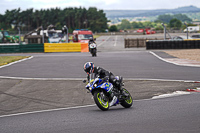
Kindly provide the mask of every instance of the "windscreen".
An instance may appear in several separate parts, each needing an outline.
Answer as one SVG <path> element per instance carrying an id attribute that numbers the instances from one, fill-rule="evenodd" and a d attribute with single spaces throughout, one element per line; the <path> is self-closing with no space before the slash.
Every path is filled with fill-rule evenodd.
<path id="1" fill-rule="evenodd" d="M 79 40 L 89 40 L 91 36 L 92 37 L 94 37 L 90 34 L 84 34 L 86 35 L 82 34 L 79 34 L 78 37 Z"/>

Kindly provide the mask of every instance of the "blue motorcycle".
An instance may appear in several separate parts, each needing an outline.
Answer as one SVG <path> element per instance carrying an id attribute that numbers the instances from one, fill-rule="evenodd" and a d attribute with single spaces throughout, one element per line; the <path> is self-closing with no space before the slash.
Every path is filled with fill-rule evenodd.
<path id="1" fill-rule="evenodd" d="M 106 111 L 112 106 L 116 106 L 117 104 L 121 104 L 122 106 L 126 108 L 130 108 L 132 105 L 133 101 L 130 93 L 124 88 L 122 90 L 122 92 L 118 89 L 114 87 L 112 83 L 108 82 L 108 80 L 106 79 L 101 79 L 97 77 L 98 78 L 90 78 L 89 82 L 85 87 L 86 89 L 90 91 L 93 96 L 94 100 L 96 104 L 101 110 Z M 118 76 L 117 75 L 116 79 L 119 80 L 123 87 L 124 84 L 123 82 L 122 84 L 122 78 Z M 85 83 L 86 81 L 87 80 L 82 81 Z"/>

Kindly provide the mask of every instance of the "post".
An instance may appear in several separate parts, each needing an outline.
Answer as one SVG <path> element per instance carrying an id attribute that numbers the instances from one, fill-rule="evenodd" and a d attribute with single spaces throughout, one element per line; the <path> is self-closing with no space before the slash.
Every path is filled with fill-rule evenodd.
<path id="1" fill-rule="evenodd" d="M 43 26 L 41 27 L 42 29 L 42 42 L 44 45 L 44 33 Z"/>
<path id="2" fill-rule="evenodd" d="M 185 22 L 184 24 L 186 25 L 187 31 L 187 40 L 188 38 L 188 26 Z"/>
<path id="3" fill-rule="evenodd" d="M 20 27 L 18 27 L 19 33 L 19 46 L 21 43 L 21 38 Z"/>
<path id="4" fill-rule="evenodd" d="M 166 40 L 166 28 L 164 24 L 162 23 L 161 23 L 164 28 L 164 40 Z"/>
<path id="5" fill-rule="evenodd" d="M 68 38 L 69 40 L 68 33 L 68 29 L 66 25 L 67 32 L 66 35 L 66 43 L 68 43 Z"/>

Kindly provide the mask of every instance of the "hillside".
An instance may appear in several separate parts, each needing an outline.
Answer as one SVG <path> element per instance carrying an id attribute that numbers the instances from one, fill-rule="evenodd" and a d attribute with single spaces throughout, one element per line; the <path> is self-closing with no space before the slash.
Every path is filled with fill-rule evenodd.
<path id="1" fill-rule="evenodd" d="M 149 10 L 104 10 L 105 14 L 106 12 L 106 17 L 108 18 L 112 18 L 129 17 L 145 17 L 143 16 L 148 17 L 156 16 L 168 13 L 171 14 L 189 13 L 196 13 L 200 12 L 200 8 L 193 6 L 187 6 L 185 7 L 181 7 L 174 9 L 165 9 Z"/>

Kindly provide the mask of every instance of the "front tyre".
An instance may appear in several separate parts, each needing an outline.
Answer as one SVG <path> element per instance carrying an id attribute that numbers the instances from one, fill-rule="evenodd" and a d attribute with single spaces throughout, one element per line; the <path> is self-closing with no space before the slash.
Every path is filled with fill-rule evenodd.
<path id="1" fill-rule="evenodd" d="M 94 52 L 93 50 L 94 54 L 95 58 L 97 56 L 96 52 L 97 54 L 96 49 L 94 49 Z"/>
<path id="2" fill-rule="evenodd" d="M 109 108 L 109 103 L 107 99 L 106 101 L 106 98 L 104 94 L 103 93 L 103 92 L 96 91 L 94 94 L 94 100 L 97 106 L 103 111 L 107 111 Z"/>
<path id="3" fill-rule="evenodd" d="M 130 108 L 131 107 L 133 102 L 131 94 L 124 88 L 123 87 L 123 92 L 127 95 L 129 96 L 123 96 L 121 97 L 125 100 L 122 100 L 120 104 L 125 108 Z"/>

